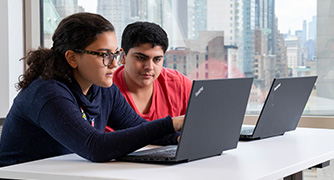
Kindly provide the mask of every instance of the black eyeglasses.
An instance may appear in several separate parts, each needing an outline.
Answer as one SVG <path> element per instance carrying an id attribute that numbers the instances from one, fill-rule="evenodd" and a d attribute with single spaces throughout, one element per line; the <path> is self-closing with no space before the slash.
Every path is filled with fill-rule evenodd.
<path id="1" fill-rule="evenodd" d="M 122 51 L 118 51 L 115 53 L 110 53 L 112 52 L 106 53 L 93 51 L 77 49 L 75 49 L 72 51 L 83 53 L 94 55 L 96 55 L 102 57 L 103 57 L 103 65 L 105 66 L 109 66 L 113 63 L 114 59 L 116 59 L 118 64 L 120 62 L 123 55 Z"/>

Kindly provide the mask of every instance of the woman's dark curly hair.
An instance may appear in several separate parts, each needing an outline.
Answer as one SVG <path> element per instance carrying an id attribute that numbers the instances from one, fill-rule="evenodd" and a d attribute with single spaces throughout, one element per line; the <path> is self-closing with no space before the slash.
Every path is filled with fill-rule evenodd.
<path id="1" fill-rule="evenodd" d="M 53 78 L 58 78 L 71 81 L 72 73 L 73 69 L 68 63 L 65 57 L 66 50 L 84 49 L 96 40 L 99 35 L 108 31 L 114 32 L 114 27 L 110 22 L 100 15 L 89 13 L 76 13 L 65 18 L 60 22 L 52 37 L 53 43 L 53 47 L 50 49 L 44 48 L 40 48 L 36 50 L 29 51 L 26 57 L 22 58 L 26 61 L 29 67 L 24 74 L 20 76 L 17 89 L 23 89 L 28 86 L 31 82 L 37 78 L 40 78 L 46 80 Z"/>

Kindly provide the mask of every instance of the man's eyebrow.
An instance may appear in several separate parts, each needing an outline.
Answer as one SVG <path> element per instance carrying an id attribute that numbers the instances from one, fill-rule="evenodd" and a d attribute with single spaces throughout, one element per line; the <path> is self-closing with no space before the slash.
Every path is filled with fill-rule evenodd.
<path id="1" fill-rule="evenodd" d="M 144 54 L 139 52 L 135 52 L 134 54 L 144 56 L 145 58 L 149 58 L 150 57 Z M 163 58 L 165 56 L 156 56 L 153 58 Z"/>
<path id="2" fill-rule="evenodd" d="M 149 58 L 150 57 L 144 54 L 139 52 L 135 52 L 134 54 L 144 56 L 145 58 Z"/>

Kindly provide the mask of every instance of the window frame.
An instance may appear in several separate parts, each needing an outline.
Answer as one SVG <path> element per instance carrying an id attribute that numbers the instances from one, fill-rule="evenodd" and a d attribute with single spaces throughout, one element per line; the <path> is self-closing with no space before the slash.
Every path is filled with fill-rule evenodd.
<path id="1" fill-rule="evenodd" d="M 26 54 L 28 50 L 35 49 L 36 49 L 44 44 L 42 44 L 43 40 L 43 35 L 42 37 L 43 30 L 41 24 L 43 23 L 42 16 L 43 0 L 37 0 L 39 1 L 33 0 L 25 0 L 24 3 L 24 32 L 24 49 Z"/>
<path id="2" fill-rule="evenodd" d="M 25 52 L 31 49 L 36 49 L 42 45 L 43 37 L 43 30 L 41 25 L 43 22 L 42 18 L 43 18 L 42 14 L 43 10 L 42 0 L 37 1 L 35 0 L 26 0 L 24 5 L 25 13 L 25 27 L 24 25 L 25 31 Z M 297 127 L 302 127 L 323 128 L 327 128 L 334 129 L 334 116 L 317 115 L 307 116 L 302 116 Z M 257 119 L 258 115 L 246 114 L 244 120 L 244 124 L 255 124 Z"/>

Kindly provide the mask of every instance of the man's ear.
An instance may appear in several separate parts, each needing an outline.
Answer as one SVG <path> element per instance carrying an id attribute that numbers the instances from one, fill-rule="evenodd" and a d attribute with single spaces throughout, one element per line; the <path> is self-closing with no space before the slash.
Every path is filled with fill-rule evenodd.
<path id="1" fill-rule="evenodd" d="M 67 50 L 65 53 L 65 57 L 67 61 L 72 68 L 77 68 L 78 64 L 77 62 L 78 60 L 78 54 L 71 50 Z"/>
<path id="2" fill-rule="evenodd" d="M 126 55 L 124 50 L 122 47 L 120 50 L 122 53 L 121 60 L 120 58 L 120 63 L 124 65 L 125 63 L 125 59 Z"/>

